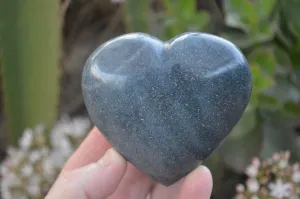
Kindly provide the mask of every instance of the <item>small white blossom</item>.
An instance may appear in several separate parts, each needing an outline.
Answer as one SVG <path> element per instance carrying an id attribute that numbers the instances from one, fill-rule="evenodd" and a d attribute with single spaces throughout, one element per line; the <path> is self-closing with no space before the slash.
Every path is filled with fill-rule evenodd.
<path id="1" fill-rule="evenodd" d="M 233 199 L 246 199 L 246 198 L 243 194 L 240 194 L 236 195 L 237 196 Z"/>
<path id="2" fill-rule="evenodd" d="M 68 157 L 72 154 L 77 147 L 77 143 L 83 139 L 90 127 L 90 122 L 88 118 L 84 118 L 70 119 L 69 117 L 65 117 L 58 121 L 50 133 L 50 143 L 47 142 L 47 135 L 44 126 L 40 125 L 33 129 L 29 129 L 25 130 L 23 135 L 19 141 L 19 147 L 17 148 L 8 147 L 7 154 L 7 159 L 1 163 L 1 194 L 4 199 L 36 199 L 44 197 L 44 193 L 48 191 Z"/>
<path id="3" fill-rule="evenodd" d="M 7 165 L 6 166 L 4 162 L 3 165 L 2 163 L 0 170 L 1 168 L 1 176 L 5 176 L 7 172 L 8 174 L 9 170 L 9 168 L 8 170 Z"/>
<path id="4" fill-rule="evenodd" d="M 31 176 L 33 172 L 33 168 L 32 167 L 30 164 L 26 164 L 24 165 L 23 165 L 21 169 L 21 173 L 23 177 L 27 177 Z"/>
<path id="5" fill-rule="evenodd" d="M 246 184 L 247 184 L 247 188 L 250 193 L 255 193 L 259 190 L 260 186 L 257 180 L 255 179 L 249 179 Z"/>
<path id="6" fill-rule="evenodd" d="M 296 171 L 294 171 L 292 177 L 293 182 L 298 183 L 300 183 L 300 170 Z"/>
<path id="7" fill-rule="evenodd" d="M 259 199 L 259 197 L 255 195 L 250 198 L 252 199 Z"/>
<path id="8" fill-rule="evenodd" d="M 42 168 L 44 172 L 44 175 L 47 177 L 45 178 L 50 178 L 55 175 L 55 168 L 56 168 L 54 164 L 53 163 L 50 158 L 47 158 L 43 160 L 42 163 Z"/>
<path id="9" fill-rule="evenodd" d="M 286 197 L 291 197 L 291 195 L 292 185 L 289 183 L 282 183 L 284 182 L 280 179 L 279 179 L 275 182 L 277 183 L 271 183 L 269 184 L 269 188 L 271 191 L 271 196 L 272 196 L 278 199 L 282 199 Z"/>
<path id="10" fill-rule="evenodd" d="M 72 136 L 77 137 L 79 138 L 85 136 L 87 131 L 88 131 L 91 125 L 91 123 L 89 119 L 87 118 L 75 118 L 72 123 L 73 123 L 72 126 L 73 126 L 72 131 L 67 132 L 70 133 L 72 133 L 71 137 Z"/>
<path id="11" fill-rule="evenodd" d="M 271 158 L 275 161 L 278 161 L 280 158 L 280 154 L 276 153 L 272 155 L 274 156 Z"/>
<path id="12" fill-rule="evenodd" d="M 1 189 L 1 194 L 3 199 L 13 199 L 12 195 L 11 194 L 8 189 L 4 188 Z"/>
<path id="13" fill-rule="evenodd" d="M 30 196 L 35 197 L 39 196 L 41 191 L 40 188 L 39 182 L 34 180 L 31 177 L 29 184 L 27 186 L 27 190 L 30 195 Z"/>
<path id="14" fill-rule="evenodd" d="M 15 166 L 17 166 L 25 157 L 25 152 L 21 150 L 17 150 L 10 147 L 9 147 L 7 151 L 8 155 L 8 157 L 12 157 L 14 158 L 10 158 L 8 161 L 8 164 Z"/>
<path id="15" fill-rule="evenodd" d="M 8 188 L 20 185 L 22 184 L 20 182 L 22 181 L 13 173 L 7 173 L 3 179 L 2 177 L 1 186 L 3 188 Z"/>
<path id="16" fill-rule="evenodd" d="M 28 150 L 30 147 L 32 143 L 33 139 L 33 131 L 30 129 L 26 129 L 22 137 L 20 138 L 19 143 L 21 149 L 24 150 Z"/>
<path id="17" fill-rule="evenodd" d="M 244 185 L 240 184 L 239 183 L 236 187 L 237 192 L 244 192 L 245 190 L 245 189 Z"/>
<path id="18" fill-rule="evenodd" d="M 34 164 L 38 161 L 41 160 L 42 156 L 41 152 L 37 150 L 32 150 L 34 151 L 30 152 L 28 159 L 29 159 L 30 163 Z"/>
<path id="19" fill-rule="evenodd" d="M 283 169 L 287 167 L 288 165 L 288 161 L 285 159 L 281 159 L 278 164 L 281 169 Z"/>
<path id="20" fill-rule="evenodd" d="M 258 168 L 260 166 L 260 162 L 259 158 L 255 157 L 252 159 L 252 165 L 256 166 Z"/>
<path id="21" fill-rule="evenodd" d="M 245 173 L 251 178 L 252 178 L 256 177 L 258 173 L 258 169 L 257 166 L 253 165 L 251 165 L 247 167 Z"/>

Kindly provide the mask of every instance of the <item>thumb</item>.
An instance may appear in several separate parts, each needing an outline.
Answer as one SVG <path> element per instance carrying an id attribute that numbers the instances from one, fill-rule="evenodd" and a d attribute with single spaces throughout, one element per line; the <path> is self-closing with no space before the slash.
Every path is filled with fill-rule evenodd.
<path id="1" fill-rule="evenodd" d="M 109 149 L 105 154 L 98 162 L 92 163 L 88 165 L 78 169 L 72 170 L 63 170 L 59 176 L 57 180 L 49 192 L 45 199 L 105 199 L 115 191 L 117 187 L 125 173 L 127 164 L 124 158 L 120 155 L 113 149 Z"/>

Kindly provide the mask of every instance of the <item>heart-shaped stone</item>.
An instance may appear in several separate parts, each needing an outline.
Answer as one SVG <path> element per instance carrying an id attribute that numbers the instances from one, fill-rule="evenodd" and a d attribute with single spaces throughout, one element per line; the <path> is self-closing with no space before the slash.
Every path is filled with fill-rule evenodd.
<path id="1" fill-rule="evenodd" d="M 165 185 L 173 184 L 196 167 L 217 148 L 240 119 L 248 103 L 252 88 L 252 78 L 248 64 L 244 56 L 233 44 L 228 41 L 213 35 L 198 33 L 185 33 L 165 43 L 149 35 L 141 33 L 134 33 L 121 36 L 105 43 L 95 50 L 88 60 L 83 71 L 82 87 L 86 107 L 93 122 L 117 151 L 140 170 L 147 174 L 153 179 Z"/>

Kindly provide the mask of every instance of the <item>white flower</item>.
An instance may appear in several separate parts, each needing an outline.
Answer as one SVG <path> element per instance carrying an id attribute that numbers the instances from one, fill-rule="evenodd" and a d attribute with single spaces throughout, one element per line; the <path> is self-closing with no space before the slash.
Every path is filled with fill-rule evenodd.
<path id="1" fill-rule="evenodd" d="M 300 170 L 296 171 L 294 171 L 292 177 L 292 181 L 296 183 L 300 183 Z"/>
<path id="2" fill-rule="evenodd" d="M 3 199 L 13 199 L 13 198 L 10 192 L 8 191 L 10 190 L 4 189 L 2 187 L 1 192 L 1 194 Z"/>
<path id="3" fill-rule="evenodd" d="M 257 166 L 253 165 L 251 165 L 247 167 L 245 173 L 251 178 L 252 178 L 256 177 L 258 173 L 258 169 Z"/>
<path id="4" fill-rule="evenodd" d="M 280 179 L 279 179 L 275 182 L 277 183 L 270 183 L 269 188 L 271 191 L 271 196 L 272 196 L 278 199 L 282 199 L 286 197 L 291 197 L 291 195 L 292 185 L 289 183 L 282 183 L 284 182 Z"/>
<path id="5" fill-rule="evenodd" d="M 39 196 L 41 191 L 40 186 L 40 181 L 41 183 L 40 177 L 36 176 L 33 176 L 29 179 L 29 183 L 26 188 L 27 188 L 28 193 L 32 196 L 35 197 Z"/>
<path id="6" fill-rule="evenodd" d="M 70 156 L 73 152 L 74 151 L 71 143 L 69 140 L 70 139 L 64 138 L 60 140 L 59 140 L 57 148 L 64 157 L 66 157 Z"/>
<path id="7" fill-rule="evenodd" d="M 259 199 L 259 197 L 255 195 L 250 198 L 252 199 Z"/>
<path id="8" fill-rule="evenodd" d="M 247 188 L 250 193 L 255 193 L 259 190 L 260 186 L 257 180 L 255 179 L 249 179 L 246 184 L 247 184 Z"/>
<path id="9" fill-rule="evenodd" d="M 9 171 L 9 170 L 5 164 L 6 163 L 2 163 L 0 170 L 1 168 L 1 176 L 5 176 Z"/>
<path id="10" fill-rule="evenodd" d="M 237 192 L 244 192 L 245 190 L 245 189 L 244 185 L 240 184 L 239 183 L 236 187 Z"/>
<path id="11" fill-rule="evenodd" d="M 1 180 L 1 188 L 5 188 L 7 189 L 11 187 L 19 186 L 21 181 L 14 173 L 7 173 Z"/>
<path id="12" fill-rule="evenodd" d="M 40 193 L 40 189 L 39 185 L 33 184 L 31 184 L 31 183 L 27 185 L 27 190 L 30 195 L 30 196 L 37 197 Z"/>
<path id="13" fill-rule="evenodd" d="M 49 158 L 43 159 L 42 164 L 42 168 L 44 173 L 42 174 L 44 174 L 46 178 L 53 178 L 55 174 L 56 165 L 54 163 L 51 158 L 52 157 L 47 157 Z"/>
<path id="14" fill-rule="evenodd" d="M 282 169 L 286 168 L 288 165 L 288 161 L 285 159 L 281 159 L 278 164 L 278 166 Z"/>
<path id="15" fill-rule="evenodd" d="M 37 150 L 33 150 L 29 155 L 28 159 L 31 164 L 35 164 L 37 161 L 41 160 L 42 156 L 41 152 Z"/>
<path id="16" fill-rule="evenodd" d="M 90 120 L 87 118 L 81 117 L 77 117 L 79 118 L 74 118 L 72 124 L 73 128 L 72 131 L 68 132 L 68 133 L 72 133 L 68 135 L 73 136 L 77 138 L 84 137 L 87 133 L 87 132 L 91 126 Z"/>
<path id="17" fill-rule="evenodd" d="M 24 132 L 23 136 L 21 137 L 19 141 L 19 145 L 22 150 L 28 150 L 32 144 L 33 138 L 33 131 L 30 129 L 26 129 Z"/>
<path id="18" fill-rule="evenodd" d="M 278 161 L 280 158 L 280 154 L 276 153 L 272 155 L 274 156 L 271 158 L 275 161 Z"/>
<path id="19" fill-rule="evenodd" d="M 255 157 L 252 159 L 252 165 L 257 166 L 255 167 L 259 167 L 260 166 L 260 162 L 259 158 Z"/>
<path id="20" fill-rule="evenodd" d="M 84 137 L 91 126 L 91 123 L 89 119 L 85 117 L 78 117 L 71 120 L 69 117 L 65 116 L 59 120 L 55 126 L 52 131 L 52 143 L 55 144 L 59 138 L 63 137 L 66 135 L 77 138 Z"/>
<path id="21" fill-rule="evenodd" d="M 7 164 L 14 166 L 15 166 L 19 165 L 22 160 L 23 160 L 25 156 L 25 152 L 24 151 L 20 151 L 19 149 L 19 151 L 13 148 L 9 147 L 7 151 L 9 159 L 7 159 Z"/>
<path id="22" fill-rule="evenodd" d="M 23 177 L 27 177 L 31 176 L 33 172 L 33 168 L 32 165 L 28 164 L 24 164 L 26 165 L 23 165 L 21 169 L 21 173 Z"/>
<path id="23" fill-rule="evenodd" d="M 44 126 L 42 125 L 37 126 L 34 130 L 26 129 L 19 141 L 19 148 L 15 148 L 9 147 L 7 152 L 8 155 L 6 160 L 2 162 L 1 167 L 1 194 L 4 199 L 28 199 L 41 198 L 43 193 L 48 190 L 59 173 L 60 170 L 69 156 L 74 152 L 76 146 L 74 146 L 73 139 L 77 142 L 83 139 L 91 126 L 90 120 L 87 118 L 76 118 L 71 120 L 69 117 L 64 117 L 58 121 L 50 133 L 50 145 L 47 144 L 47 139 Z M 27 183 L 23 183 L 25 179 Z"/>

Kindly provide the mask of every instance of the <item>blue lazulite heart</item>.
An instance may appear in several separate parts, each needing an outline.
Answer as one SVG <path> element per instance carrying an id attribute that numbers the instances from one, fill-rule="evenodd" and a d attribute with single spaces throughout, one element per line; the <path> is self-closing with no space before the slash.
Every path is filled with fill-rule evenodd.
<path id="1" fill-rule="evenodd" d="M 116 150 L 135 166 L 155 180 L 165 185 L 172 184 L 184 176 L 196 167 L 217 148 L 240 119 L 248 103 L 251 94 L 252 80 L 250 69 L 244 56 L 233 44 L 221 38 L 207 34 L 197 33 L 185 33 L 165 43 L 151 36 L 141 33 L 122 35 L 102 45 L 91 55 L 86 64 L 83 72 L 82 87 L 86 107 L 91 118 L 94 123 Z"/>

